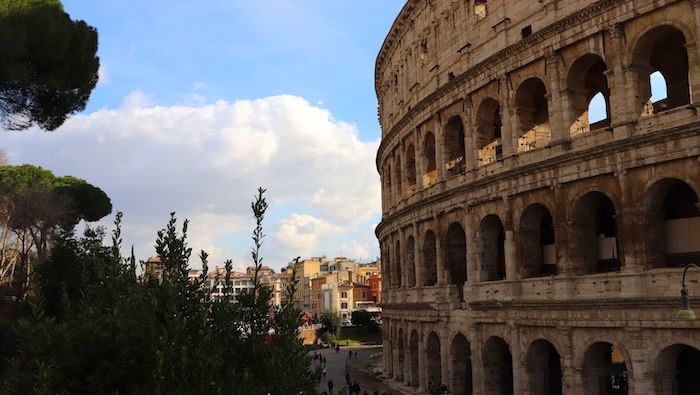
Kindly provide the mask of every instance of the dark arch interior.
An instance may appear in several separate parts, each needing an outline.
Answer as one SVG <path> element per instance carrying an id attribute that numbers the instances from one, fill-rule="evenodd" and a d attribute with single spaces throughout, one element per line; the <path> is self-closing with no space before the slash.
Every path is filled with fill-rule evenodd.
<path id="1" fill-rule="evenodd" d="M 502 154 L 501 131 L 502 125 L 500 104 L 494 99 L 488 98 L 483 101 L 478 109 L 476 118 L 477 130 L 477 136 L 476 140 L 479 151 L 479 165 L 485 165 L 502 159 L 503 153 Z"/>
<path id="2" fill-rule="evenodd" d="M 617 237 L 617 224 L 615 207 L 610 199 L 604 194 L 600 192 L 590 192 L 582 197 L 577 204 L 575 209 L 574 222 L 580 273 L 585 274 L 619 271 L 621 264 L 619 257 L 619 245 Z"/>
<path id="3" fill-rule="evenodd" d="M 452 374 L 450 387 L 452 392 L 451 393 L 455 395 L 472 395 L 473 392 L 472 377 L 471 352 L 469 343 L 464 335 L 458 333 L 453 340 L 451 348 L 451 354 Z"/>
<path id="4" fill-rule="evenodd" d="M 423 181 L 424 186 L 428 186 L 437 180 L 437 174 L 435 144 L 435 138 L 433 133 L 428 132 L 424 140 L 423 149 L 423 154 L 425 163 L 425 167 L 424 182 Z"/>
<path id="5" fill-rule="evenodd" d="M 409 193 L 415 192 L 416 182 L 417 184 L 416 175 L 415 148 L 414 144 L 410 144 L 407 149 L 406 156 L 406 180 L 409 191 Z"/>
<path id="6" fill-rule="evenodd" d="M 408 237 L 406 248 L 406 261 L 407 270 L 408 282 L 407 286 L 412 288 L 416 286 L 416 281 L 415 258 L 415 241 L 412 235 Z"/>
<path id="7" fill-rule="evenodd" d="M 503 339 L 496 337 L 491 337 L 485 344 L 482 357 L 485 383 L 484 388 L 486 395 L 513 395 L 513 365 L 511 352 L 507 344 Z"/>
<path id="8" fill-rule="evenodd" d="M 571 135 L 574 136 L 586 133 L 592 130 L 606 127 L 610 125 L 609 103 L 610 91 L 605 73 L 607 66 L 601 57 L 592 54 L 588 54 L 578 59 L 572 66 L 569 72 L 567 83 L 567 87 L 569 91 L 571 118 L 573 123 L 571 126 Z M 589 106 L 593 98 L 599 93 L 603 96 L 605 104 L 605 117 L 600 121 L 591 124 L 589 121 Z"/>
<path id="9" fill-rule="evenodd" d="M 479 243 L 482 271 L 481 281 L 495 281 L 505 279 L 506 272 L 505 265 L 505 230 L 499 217 L 495 215 L 488 215 L 481 223 L 479 234 Z"/>
<path id="10" fill-rule="evenodd" d="M 426 355 L 428 371 L 428 375 L 429 385 L 436 386 L 442 384 L 441 379 L 441 354 L 439 337 L 432 331 L 428 337 L 426 351 L 427 355 Z"/>
<path id="11" fill-rule="evenodd" d="M 516 109 L 520 123 L 520 130 L 518 130 L 518 152 L 523 152 L 542 147 L 548 143 L 550 139 L 549 119 L 546 87 L 540 79 L 536 78 L 530 78 L 522 83 L 516 94 Z"/>
<path id="12" fill-rule="evenodd" d="M 466 153 L 465 148 L 465 136 L 463 123 L 460 117 L 455 116 L 449 119 L 445 129 L 445 140 L 446 168 L 449 175 L 455 175 L 465 171 L 465 157 Z"/>
<path id="13" fill-rule="evenodd" d="M 628 395 L 628 389 L 627 370 L 624 357 L 618 348 L 609 343 L 596 343 L 589 347 L 584 356 L 583 375 L 583 382 L 586 395 Z"/>
<path id="14" fill-rule="evenodd" d="M 545 340 L 538 340 L 531 345 L 526 357 L 526 363 L 529 392 L 530 394 L 553 395 L 561 395 L 563 391 L 561 361 L 560 356 L 555 347 L 549 342 Z"/>
<path id="15" fill-rule="evenodd" d="M 544 206 L 540 204 L 534 204 L 527 207 L 522 215 L 520 223 L 520 259 L 523 263 L 521 273 L 523 278 L 557 274 L 555 242 L 555 235 L 552 217 L 548 209 Z"/>

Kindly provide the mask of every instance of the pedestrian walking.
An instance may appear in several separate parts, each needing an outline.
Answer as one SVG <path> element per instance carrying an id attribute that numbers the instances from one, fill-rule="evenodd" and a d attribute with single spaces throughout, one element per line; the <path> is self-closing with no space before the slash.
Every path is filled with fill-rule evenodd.
<path id="1" fill-rule="evenodd" d="M 327 384 L 329 391 L 329 395 L 332 395 L 333 393 L 333 389 L 334 385 L 332 380 L 330 379 L 329 379 Z"/>

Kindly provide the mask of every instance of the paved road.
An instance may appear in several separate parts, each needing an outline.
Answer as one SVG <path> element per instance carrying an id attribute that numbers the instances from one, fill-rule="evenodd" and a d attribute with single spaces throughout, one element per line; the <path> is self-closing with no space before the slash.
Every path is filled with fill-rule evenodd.
<path id="1" fill-rule="evenodd" d="M 317 389 L 320 395 L 325 391 L 330 395 L 349 394 L 349 390 L 346 383 L 346 374 L 350 374 L 351 382 L 357 382 L 360 386 L 361 390 L 360 395 L 364 395 L 365 391 L 370 395 L 373 395 L 375 388 L 379 394 L 394 395 L 399 393 L 391 390 L 371 375 L 366 373 L 364 368 L 370 363 L 372 354 L 378 352 L 376 347 L 341 347 L 339 352 L 329 349 L 316 350 L 317 354 L 326 358 L 326 376 L 321 378 Z M 359 356 L 348 364 L 348 355 L 349 351 L 357 352 Z M 334 384 L 332 394 L 328 392 L 329 389 L 327 385 L 329 380 L 332 380 Z M 314 366 L 320 366 L 318 361 L 314 361 Z"/>

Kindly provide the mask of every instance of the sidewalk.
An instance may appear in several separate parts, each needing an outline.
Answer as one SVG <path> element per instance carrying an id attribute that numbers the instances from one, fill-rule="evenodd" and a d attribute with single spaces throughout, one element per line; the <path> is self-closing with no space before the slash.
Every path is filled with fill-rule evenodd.
<path id="1" fill-rule="evenodd" d="M 348 360 L 348 372 L 351 376 L 353 380 L 357 380 L 363 391 L 367 391 L 368 394 L 372 395 L 375 388 L 378 390 L 379 394 L 396 395 L 409 395 L 418 394 L 417 389 L 404 386 L 389 379 L 383 376 L 382 369 L 383 362 L 382 361 L 382 346 L 361 346 L 348 348 L 358 356 Z"/>

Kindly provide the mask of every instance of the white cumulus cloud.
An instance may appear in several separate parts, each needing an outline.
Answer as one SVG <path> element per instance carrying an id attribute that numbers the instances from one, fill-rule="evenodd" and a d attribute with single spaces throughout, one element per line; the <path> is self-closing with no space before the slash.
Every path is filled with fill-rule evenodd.
<path id="1" fill-rule="evenodd" d="M 314 106 L 302 98 L 288 95 L 232 102 L 220 101 L 208 104 L 193 102 L 188 105 L 159 107 L 147 93 L 136 91 L 128 95 L 120 108 L 103 110 L 70 118 L 58 131 L 46 133 L 35 130 L 19 133 L 0 133 L 0 148 L 5 149 L 12 164 L 31 163 L 45 167 L 61 175 L 68 174 L 83 178 L 105 190 L 112 199 L 115 209 L 125 212 L 125 242 L 134 244 L 141 256 L 151 254 L 155 232 L 164 226 L 171 211 L 191 219 L 191 243 L 195 251 L 204 248 L 212 252 L 212 262 L 235 256 L 247 256 L 248 232 L 254 225 L 249 213 L 249 204 L 258 186 L 265 186 L 271 207 L 268 217 L 280 222 L 267 225 L 267 233 L 275 235 L 268 248 L 268 263 L 280 265 L 286 261 L 295 247 L 299 249 L 292 255 L 315 255 L 343 250 L 342 243 L 351 250 L 377 256 L 372 226 L 380 212 L 380 185 L 373 163 L 378 143 L 361 141 L 354 125 L 334 119 L 328 110 Z M 336 245 L 326 239 L 334 236 Z M 359 240 L 360 246 L 353 246 L 353 240 Z"/>

